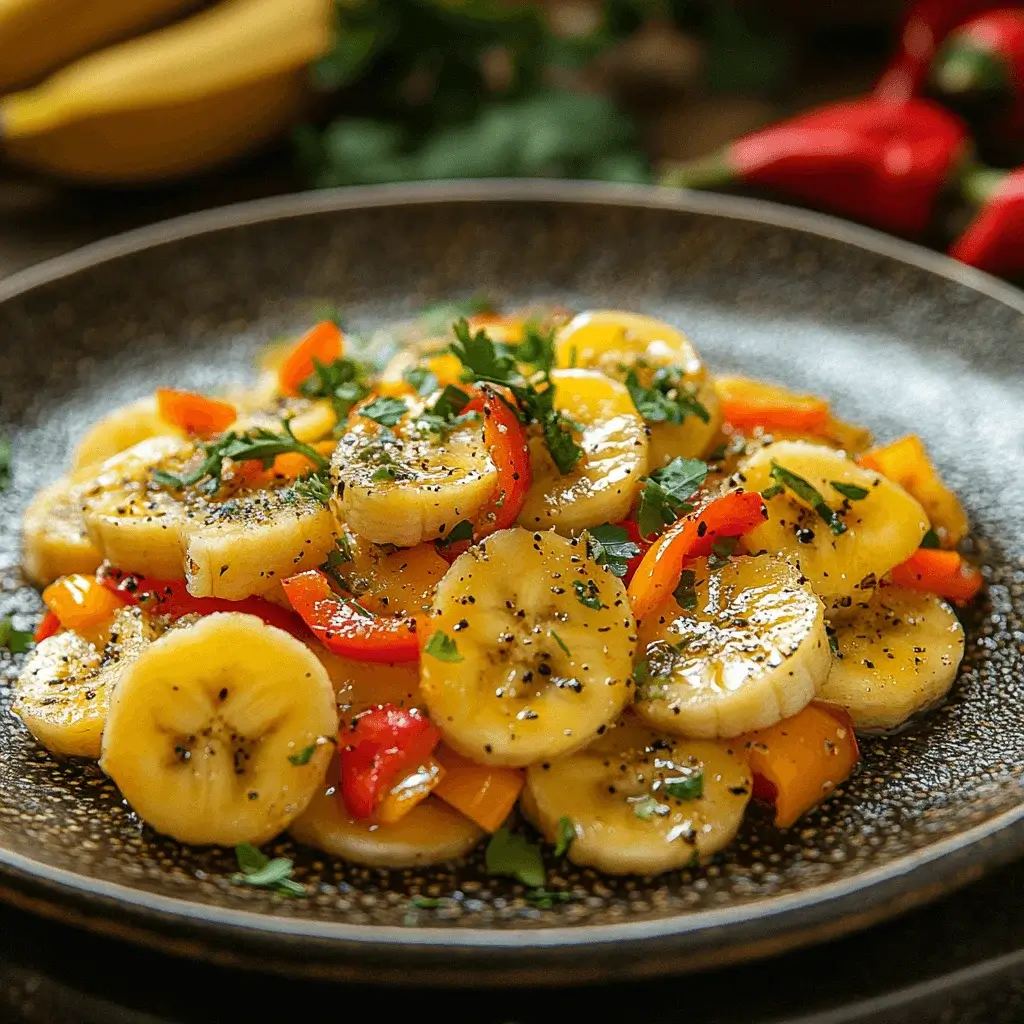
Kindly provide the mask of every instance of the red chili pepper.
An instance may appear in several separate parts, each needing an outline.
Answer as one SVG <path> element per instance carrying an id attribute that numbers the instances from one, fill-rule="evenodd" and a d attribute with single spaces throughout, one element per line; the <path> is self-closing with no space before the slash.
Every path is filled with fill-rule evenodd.
<path id="1" fill-rule="evenodd" d="M 285 580 L 282 584 L 289 601 L 318 640 L 331 652 L 357 660 L 382 663 L 419 661 L 420 648 L 415 619 L 402 617 L 373 614 L 351 601 L 345 601 L 334 593 L 325 574 L 314 568 Z"/>
<path id="2" fill-rule="evenodd" d="M 963 189 L 968 197 L 981 201 L 979 211 L 961 235 L 949 249 L 949 255 L 969 265 L 993 274 L 1004 276 L 1024 275 L 1024 167 L 1008 173 L 978 167 L 964 180 Z"/>
<path id="3" fill-rule="evenodd" d="M 33 636 L 33 640 L 37 644 L 50 637 L 56 634 L 62 627 L 60 620 L 54 612 L 48 610 L 46 614 L 38 626 Z"/>
<path id="4" fill-rule="evenodd" d="M 427 760 L 440 740 L 440 731 L 417 709 L 403 709 L 393 704 L 383 704 L 357 717 L 350 729 L 343 730 L 339 737 L 341 786 L 340 791 L 346 808 L 354 818 L 368 818 L 400 779 Z"/>
<path id="5" fill-rule="evenodd" d="M 969 142 L 968 128 L 960 118 L 930 100 L 913 99 L 899 106 L 870 97 L 821 107 L 741 137 L 716 156 L 670 168 L 662 178 L 662 184 L 693 188 L 706 188 L 739 182 L 774 191 L 813 207 L 857 220 L 894 233 L 915 236 L 927 227 L 937 197 L 958 164 Z"/>
<path id="6" fill-rule="evenodd" d="M 889 102 L 901 102 L 920 93 L 928 77 L 929 68 L 938 48 L 949 33 L 968 19 L 987 11 L 1006 6 L 1005 0 L 920 0 L 910 8 L 904 19 L 897 48 L 889 65 L 876 86 L 874 95 Z"/>
<path id="7" fill-rule="evenodd" d="M 156 580 L 104 566 L 97 573 L 97 580 L 129 604 L 141 606 L 155 614 L 166 615 L 173 621 L 189 614 L 207 615 L 217 612 L 238 612 L 257 616 L 269 625 L 279 628 L 304 641 L 309 639 L 309 631 L 298 616 L 288 610 L 259 597 L 251 597 L 236 601 L 207 597 L 195 597 L 189 593 L 184 580 Z"/>

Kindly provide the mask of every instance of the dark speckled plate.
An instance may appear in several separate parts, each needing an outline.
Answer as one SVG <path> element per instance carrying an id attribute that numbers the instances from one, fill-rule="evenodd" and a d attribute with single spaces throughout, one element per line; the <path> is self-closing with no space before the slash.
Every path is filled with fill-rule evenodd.
<path id="1" fill-rule="evenodd" d="M 283 841 L 311 895 L 292 901 L 230 885 L 233 858 L 223 850 L 186 850 L 143 829 L 96 768 L 60 765 L 38 749 L 0 704 L 0 894 L 26 907 L 176 952 L 284 971 L 334 977 L 445 983 L 565 982 L 690 970 L 765 954 L 859 928 L 949 890 L 1024 850 L 1024 294 L 922 250 L 829 219 L 750 201 L 598 186 L 492 183 L 337 192 L 259 202 L 175 221 L 91 247 L 0 284 L 0 430 L 15 438 L 13 485 L 0 501 L 0 612 L 31 626 L 40 600 L 18 577 L 18 514 L 34 489 L 63 471 L 71 444 L 90 419 L 161 384 L 202 387 L 242 375 L 259 346 L 307 323 L 324 301 L 339 304 L 357 329 L 396 319 L 435 299 L 484 291 L 507 305 L 549 299 L 576 307 L 613 306 L 652 313 L 684 327 L 715 369 L 745 370 L 833 397 L 839 415 L 871 424 L 881 438 L 919 431 L 972 516 L 988 581 L 987 596 L 967 617 L 968 657 L 946 706 L 899 738 L 865 740 L 861 769 L 836 797 L 784 835 L 755 812 L 732 848 L 707 869 L 655 879 L 606 879 L 552 861 L 550 886 L 570 886 L 577 897 L 548 911 L 531 907 L 516 884 L 486 879 L 475 861 L 425 873 L 355 870 Z M 409 893 L 446 897 L 438 909 L 415 909 Z"/>

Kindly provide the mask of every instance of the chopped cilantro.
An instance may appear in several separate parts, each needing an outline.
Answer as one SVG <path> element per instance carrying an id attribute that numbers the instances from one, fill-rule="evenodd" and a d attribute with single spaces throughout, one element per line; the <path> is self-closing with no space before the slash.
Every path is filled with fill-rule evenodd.
<path id="1" fill-rule="evenodd" d="M 477 418 L 479 414 L 475 412 L 462 414 L 462 410 L 470 403 L 470 396 L 462 389 L 449 384 L 441 393 L 433 405 L 418 417 L 416 422 L 432 432 L 444 435 L 458 426 Z"/>
<path id="2" fill-rule="evenodd" d="M 493 341 L 483 329 L 471 332 L 467 320 L 461 319 L 453 325 L 455 340 L 449 344 L 449 352 L 461 361 L 469 379 L 502 384 L 510 384 L 522 380 L 517 365 L 514 347 L 502 342 Z"/>
<path id="3" fill-rule="evenodd" d="M 707 464 L 699 460 L 676 457 L 667 466 L 653 472 L 645 481 L 636 515 L 636 519 L 642 536 L 647 537 L 658 533 L 665 526 L 693 510 L 693 506 L 687 502 L 705 482 L 708 470 Z"/>
<path id="4" fill-rule="evenodd" d="M 632 805 L 635 816 L 639 819 L 644 821 L 652 819 L 656 815 L 661 816 L 669 813 L 669 809 L 666 805 L 662 804 L 649 794 L 639 798 L 627 798 Z"/>
<path id="5" fill-rule="evenodd" d="M 673 592 L 673 596 L 681 609 L 685 611 L 695 611 L 697 606 L 697 595 L 695 590 L 696 578 L 695 571 L 688 569 L 682 569 L 679 582 Z"/>
<path id="6" fill-rule="evenodd" d="M 588 554 L 597 564 L 606 566 L 612 574 L 618 577 L 624 577 L 628 570 L 629 561 L 640 553 L 640 547 L 630 539 L 627 530 L 623 527 L 607 523 L 590 529 L 586 533 Z"/>
<path id="7" fill-rule="evenodd" d="M 712 546 L 712 552 L 708 559 L 708 568 L 714 571 L 721 569 L 728 563 L 738 543 L 738 537 L 719 537 Z"/>
<path id="8" fill-rule="evenodd" d="M 473 524 L 468 520 L 462 520 L 454 526 L 444 539 L 439 542 L 439 547 L 446 548 L 460 542 L 472 540 L 474 531 Z"/>
<path id="9" fill-rule="evenodd" d="M 576 828 L 574 822 L 566 816 L 562 816 L 559 820 L 558 825 L 558 833 L 554 851 L 555 856 L 560 857 L 565 855 L 576 837 Z"/>
<path id="10" fill-rule="evenodd" d="M 5 648 L 13 654 L 27 653 L 31 648 L 33 641 L 33 633 L 28 631 L 22 631 L 14 629 L 13 624 L 10 618 L 5 618 L 0 621 L 0 648 Z"/>
<path id="11" fill-rule="evenodd" d="M 776 483 L 788 489 L 811 506 L 823 521 L 827 524 L 834 535 L 838 536 L 846 532 L 847 526 L 827 503 L 819 491 L 805 479 L 781 466 L 773 459 L 771 463 L 771 474 Z"/>
<path id="12" fill-rule="evenodd" d="M 920 547 L 932 549 L 941 547 L 940 539 L 934 528 L 929 528 L 920 542 Z"/>
<path id="13" fill-rule="evenodd" d="M 383 465 L 375 469 L 371 476 L 371 481 L 376 482 L 393 481 L 397 478 L 399 471 L 397 467 L 393 465 Z"/>
<path id="14" fill-rule="evenodd" d="M 591 580 L 584 581 L 576 579 L 573 583 L 573 588 L 580 603 L 585 606 L 592 609 L 597 610 L 608 607 L 601 602 L 599 590 L 595 581 Z"/>
<path id="15" fill-rule="evenodd" d="M 374 400 L 360 408 L 359 414 L 388 428 L 396 426 L 409 410 L 405 401 L 400 398 L 389 396 L 378 396 Z"/>
<path id="16" fill-rule="evenodd" d="M 347 358 L 340 358 L 325 364 L 313 357 L 314 373 L 299 385 L 299 393 L 309 399 L 324 398 L 331 400 L 338 422 L 344 421 L 354 405 L 369 395 L 368 368 L 363 364 Z"/>
<path id="17" fill-rule="evenodd" d="M 681 424 L 687 416 L 695 416 L 705 423 L 710 423 L 710 414 L 706 408 L 696 397 L 696 389 L 686 383 L 682 371 L 675 367 L 663 367 L 656 370 L 648 387 L 640 383 L 635 369 L 630 369 L 626 377 L 625 384 L 640 415 L 649 423 L 665 422 L 677 425 Z"/>
<path id="18" fill-rule="evenodd" d="M 332 490 L 327 472 L 313 472 L 298 479 L 293 486 L 295 493 L 323 504 L 328 504 L 331 496 Z"/>
<path id="19" fill-rule="evenodd" d="M 306 888 L 292 880 L 293 862 L 285 858 L 276 858 L 272 860 L 251 844 L 244 843 L 234 847 L 240 872 L 233 875 L 231 880 L 234 885 L 246 885 L 269 889 L 282 895 L 293 896 L 301 896 L 306 894 Z"/>
<path id="20" fill-rule="evenodd" d="M 846 498 L 853 501 L 862 500 L 870 493 L 868 489 L 860 486 L 839 481 L 830 481 L 830 486 L 840 494 Z"/>
<path id="21" fill-rule="evenodd" d="M 403 379 L 415 389 L 419 395 L 424 396 L 432 394 L 437 388 L 439 383 L 435 374 L 427 368 L 422 366 L 413 366 L 406 369 L 403 373 Z"/>
<path id="22" fill-rule="evenodd" d="M 303 766 L 309 763 L 312 756 L 315 752 L 317 745 L 314 743 L 302 749 L 296 753 L 288 756 L 289 762 L 296 766 Z"/>
<path id="23" fill-rule="evenodd" d="M 829 646 L 834 657 L 842 658 L 842 654 L 840 650 L 836 631 L 834 627 L 830 626 L 826 626 L 826 630 Z"/>
<path id="24" fill-rule="evenodd" d="M 519 835 L 511 832 L 506 828 L 501 828 L 492 837 L 485 850 L 485 863 L 488 874 L 515 878 L 523 884 L 535 888 L 542 888 L 546 880 L 546 874 L 541 854 L 540 848 Z"/>
<path id="25" fill-rule="evenodd" d="M 572 657 L 571 652 L 568 647 L 558 634 L 558 633 L 553 630 L 548 630 L 551 636 L 566 655 L 571 658 Z"/>
<path id="26" fill-rule="evenodd" d="M 441 661 L 456 663 L 463 661 L 463 657 L 459 652 L 455 640 L 447 635 L 442 631 L 436 631 L 429 639 L 424 648 L 425 653 Z"/>
<path id="27" fill-rule="evenodd" d="M 10 478 L 10 471 L 12 456 L 12 446 L 10 440 L 5 438 L 0 437 L 0 494 L 9 486 Z"/>
<path id="28" fill-rule="evenodd" d="M 556 349 L 553 331 L 543 332 L 536 324 L 528 323 L 523 328 L 523 339 L 517 346 L 515 352 L 518 361 L 527 364 L 547 376 L 556 365 Z"/>
<path id="29" fill-rule="evenodd" d="M 650 663 L 645 659 L 641 659 L 635 663 L 632 674 L 632 678 L 637 687 L 641 687 L 647 684 L 651 678 Z"/>
<path id="30" fill-rule="evenodd" d="M 664 781 L 661 787 L 663 791 L 674 799 L 682 801 L 698 799 L 703 795 L 704 785 L 704 772 L 700 770 L 685 776 Z"/>

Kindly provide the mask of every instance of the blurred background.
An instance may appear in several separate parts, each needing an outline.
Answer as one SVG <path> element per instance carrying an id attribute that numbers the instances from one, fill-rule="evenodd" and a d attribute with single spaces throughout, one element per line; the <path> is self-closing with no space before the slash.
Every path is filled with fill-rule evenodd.
<path id="1" fill-rule="evenodd" d="M 553 177 L 707 187 L 763 195 L 833 212 L 952 252 L 964 261 L 1014 279 L 1024 270 L 1024 189 L 1013 171 L 1024 152 L 1024 8 L 969 0 L 823 2 L 816 0 L 69 0 L 0 0 L 0 275 L 95 238 L 189 210 L 270 194 L 345 185 L 467 177 Z"/>

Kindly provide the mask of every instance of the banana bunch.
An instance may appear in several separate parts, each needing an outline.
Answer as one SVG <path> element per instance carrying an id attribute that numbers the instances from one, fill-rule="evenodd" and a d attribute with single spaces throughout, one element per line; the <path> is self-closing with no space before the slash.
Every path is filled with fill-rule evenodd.
<path id="1" fill-rule="evenodd" d="M 332 0 L 226 0 L 150 33 L 119 42 L 65 65 L 70 58 L 189 10 L 197 0 L 0 0 L 0 91 L 54 72 L 30 88 L 0 96 L 0 145 L 5 156 L 17 164 L 65 178 L 92 183 L 128 183 L 173 179 L 225 162 L 282 135 L 304 115 L 310 96 L 307 65 L 327 52 L 332 43 Z"/>

